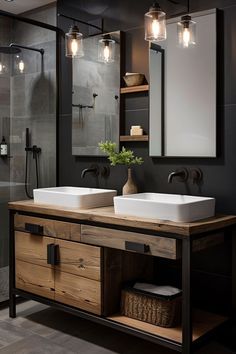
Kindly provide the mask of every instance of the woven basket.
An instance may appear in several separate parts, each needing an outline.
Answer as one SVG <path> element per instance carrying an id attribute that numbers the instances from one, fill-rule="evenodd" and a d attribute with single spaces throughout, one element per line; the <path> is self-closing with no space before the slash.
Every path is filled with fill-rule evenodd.
<path id="1" fill-rule="evenodd" d="M 162 297 L 155 296 L 143 294 L 143 293 L 136 290 L 130 289 L 123 289 L 121 297 L 121 311 L 122 315 L 146 322 L 159 326 L 164 327 L 174 327 L 180 323 L 181 317 L 181 296 L 178 296 L 171 299 L 170 298 L 166 299 Z"/>

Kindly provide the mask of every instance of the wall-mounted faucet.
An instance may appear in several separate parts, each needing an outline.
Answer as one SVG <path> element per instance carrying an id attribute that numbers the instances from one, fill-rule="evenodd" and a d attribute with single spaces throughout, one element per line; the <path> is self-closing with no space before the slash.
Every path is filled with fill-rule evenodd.
<path id="1" fill-rule="evenodd" d="M 83 170 L 81 174 L 81 178 L 83 179 L 87 173 L 91 173 L 94 177 L 98 177 L 99 175 L 99 169 L 98 165 L 91 165 L 90 167 Z"/>
<path id="2" fill-rule="evenodd" d="M 189 174 L 187 170 L 188 169 L 183 168 L 178 170 L 177 170 L 170 173 L 168 177 L 168 183 L 172 183 L 173 178 L 177 178 L 179 182 L 186 182 L 188 179 Z"/>

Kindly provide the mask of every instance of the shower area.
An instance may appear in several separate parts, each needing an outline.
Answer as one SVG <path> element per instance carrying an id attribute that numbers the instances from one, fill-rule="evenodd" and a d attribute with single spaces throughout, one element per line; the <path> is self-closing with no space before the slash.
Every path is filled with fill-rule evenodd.
<path id="1" fill-rule="evenodd" d="M 49 27 L 35 21 L 25 21 L 0 12 L 0 141 L 1 145 L 0 164 L 0 303 L 8 300 L 8 283 L 9 247 L 8 202 L 27 199 L 33 195 L 33 188 L 55 186 L 56 182 L 56 136 L 57 114 L 57 32 Z"/>

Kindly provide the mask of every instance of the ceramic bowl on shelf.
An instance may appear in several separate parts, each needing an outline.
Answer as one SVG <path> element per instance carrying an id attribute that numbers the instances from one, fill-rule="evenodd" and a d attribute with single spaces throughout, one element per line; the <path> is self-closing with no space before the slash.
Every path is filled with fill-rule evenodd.
<path id="1" fill-rule="evenodd" d="M 123 78 L 125 82 L 128 87 L 137 86 L 139 86 L 143 84 L 144 82 L 145 76 L 144 74 L 136 73 L 126 73 L 126 74 Z"/>

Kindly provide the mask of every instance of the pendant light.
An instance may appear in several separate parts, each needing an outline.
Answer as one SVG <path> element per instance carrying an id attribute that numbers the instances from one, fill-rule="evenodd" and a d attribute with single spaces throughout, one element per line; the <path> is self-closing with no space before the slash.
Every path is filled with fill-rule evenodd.
<path id="1" fill-rule="evenodd" d="M 193 21 L 190 15 L 186 15 L 181 17 L 181 21 L 177 24 L 177 29 L 178 39 L 179 45 L 183 48 L 189 48 L 190 46 L 194 46 L 196 43 L 196 22 Z M 188 14 L 190 11 L 190 0 L 188 0 Z"/>
<path id="2" fill-rule="evenodd" d="M 164 40 L 166 40 L 166 13 L 161 9 L 160 5 L 156 2 L 150 7 L 149 12 L 147 12 L 144 17 L 145 19 L 145 40 L 153 42 L 158 42 Z"/>
<path id="3" fill-rule="evenodd" d="M 112 39 L 110 34 L 107 34 L 102 36 L 102 39 L 99 40 L 98 45 L 98 60 L 107 64 L 115 61 L 115 41 Z"/>
<path id="4" fill-rule="evenodd" d="M 67 32 L 65 36 L 66 52 L 66 56 L 70 58 L 79 58 L 84 56 L 83 45 L 83 35 L 84 34 L 80 33 L 78 26 L 75 24 L 71 26 L 68 33 Z"/>

